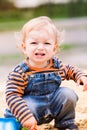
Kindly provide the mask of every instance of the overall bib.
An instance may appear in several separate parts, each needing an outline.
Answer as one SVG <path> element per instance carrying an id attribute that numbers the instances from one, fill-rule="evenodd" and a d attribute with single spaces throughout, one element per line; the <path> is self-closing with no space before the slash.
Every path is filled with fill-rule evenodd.
<path id="1" fill-rule="evenodd" d="M 74 92 L 74 91 L 68 88 L 64 87 L 60 87 L 61 83 L 61 78 L 59 74 L 60 73 L 53 71 L 55 72 L 41 72 L 33 74 L 28 76 L 28 81 L 29 81 L 28 85 L 25 90 L 23 97 L 23 98 L 26 102 L 26 103 L 31 111 L 34 115 L 37 121 L 38 125 L 42 124 L 43 123 L 48 123 L 53 119 L 55 119 L 55 125 L 58 126 L 58 127 L 67 125 L 73 123 L 73 121 L 75 117 L 75 107 L 77 99 L 77 95 Z M 30 68 L 24 63 L 22 63 L 21 66 L 22 70 L 25 72 Z M 55 68 L 59 68 L 59 64 L 58 61 L 54 60 L 54 66 Z"/>

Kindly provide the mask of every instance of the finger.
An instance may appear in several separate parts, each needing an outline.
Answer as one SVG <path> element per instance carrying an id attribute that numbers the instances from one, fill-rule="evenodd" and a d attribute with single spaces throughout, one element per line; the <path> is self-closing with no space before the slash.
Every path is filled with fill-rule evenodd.
<path id="1" fill-rule="evenodd" d="M 84 91 L 86 91 L 85 87 L 83 90 Z"/>
<path id="2" fill-rule="evenodd" d="M 84 87 L 83 90 L 83 91 L 87 91 L 87 84 L 86 84 L 82 87 Z"/>
<path id="3" fill-rule="evenodd" d="M 77 80 L 77 86 L 81 85 L 80 84 L 80 80 Z"/>
<path id="4" fill-rule="evenodd" d="M 38 130 L 37 126 L 35 126 L 33 130 Z"/>
<path id="5" fill-rule="evenodd" d="M 33 125 L 30 129 L 31 130 L 38 130 L 37 127 L 37 125 Z"/>

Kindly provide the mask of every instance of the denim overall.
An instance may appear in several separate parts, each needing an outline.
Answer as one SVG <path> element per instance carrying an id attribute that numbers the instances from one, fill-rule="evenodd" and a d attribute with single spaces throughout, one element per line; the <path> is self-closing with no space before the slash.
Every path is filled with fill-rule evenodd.
<path id="1" fill-rule="evenodd" d="M 29 83 L 24 93 L 23 98 L 26 102 L 29 108 L 34 115 L 37 121 L 38 125 L 45 123 L 49 123 L 50 121 L 54 119 L 55 121 L 55 126 L 58 127 L 65 126 L 69 124 L 72 124 L 75 117 L 75 106 L 77 99 L 77 97 L 73 90 L 70 89 L 65 87 L 60 87 L 61 83 L 61 78 L 58 72 L 56 71 L 57 72 L 53 71 L 55 72 L 41 72 L 33 74 L 28 76 L 28 79 Z M 23 64 L 22 62 L 21 67 L 24 72 L 29 71 L 29 67 L 24 63 Z M 55 68 L 59 68 L 60 67 L 58 61 L 59 60 L 54 59 L 54 66 Z"/>

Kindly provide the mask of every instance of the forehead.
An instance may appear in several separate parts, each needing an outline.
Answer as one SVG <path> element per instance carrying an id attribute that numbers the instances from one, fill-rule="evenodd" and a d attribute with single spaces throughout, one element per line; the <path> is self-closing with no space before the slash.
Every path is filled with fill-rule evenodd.
<path id="1" fill-rule="evenodd" d="M 32 39 L 40 41 L 41 40 L 45 40 L 54 41 L 55 39 L 55 35 L 52 29 L 51 29 L 47 27 L 39 27 L 41 28 L 34 29 L 31 31 L 27 33 L 27 35 L 26 39 Z"/>
<path id="2" fill-rule="evenodd" d="M 33 29 L 30 31 L 28 31 L 28 34 L 35 34 L 33 33 L 38 34 L 41 33 L 39 34 L 44 34 L 45 33 L 50 35 L 54 35 L 54 33 L 53 29 L 48 26 L 39 26 L 41 27 L 37 27 Z"/>

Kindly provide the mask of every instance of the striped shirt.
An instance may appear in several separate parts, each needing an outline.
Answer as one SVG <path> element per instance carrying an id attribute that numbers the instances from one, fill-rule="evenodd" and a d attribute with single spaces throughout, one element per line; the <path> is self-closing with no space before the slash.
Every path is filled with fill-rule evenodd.
<path id="1" fill-rule="evenodd" d="M 29 70 L 24 72 L 21 68 L 20 65 L 16 66 L 16 68 L 9 74 L 7 82 L 6 91 L 6 101 L 8 105 L 8 106 L 13 114 L 21 123 L 22 124 L 28 119 L 32 116 L 33 116 L 33 114 L 29 109 L 29 108 L 26 103 L 24 99 L 22 97 L 24 94 L 25 89 L 27 86 L 29 81 L 28 80 L 28 75 L 30 75 L 34 73 L 41 72 L 43 72 L 58 71 L 59 75 L 60 74 L 62 81 L 66 79 L 66 80 L 70 80 L 71 79 L 75 81 L 76 82 L 82 75 L 86 75 L 84 73 L 75 67 L 68 64 L 68 65 L 63 64 L 60 60 L 60 66 L 59 68 L 55 68 L 54 65 L 53 61 L 51 58 L 49 65 L 45 68 L 39 68 L 33 67 L 28 64 L 27 60 L 23 62 L 25 62 L 25 63 L 29 68 Z M 58 58 L 57 60 L 59 60 Z"/>

